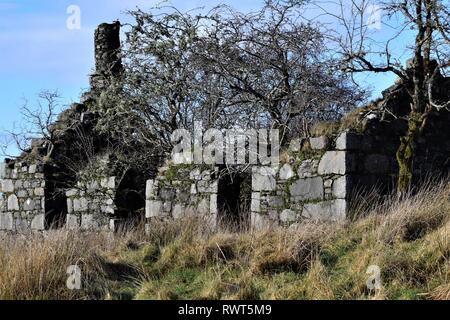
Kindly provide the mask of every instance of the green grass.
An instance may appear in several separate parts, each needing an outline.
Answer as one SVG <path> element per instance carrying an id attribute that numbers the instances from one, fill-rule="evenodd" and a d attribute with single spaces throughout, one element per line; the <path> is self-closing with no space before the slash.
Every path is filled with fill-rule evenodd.
<path id="1" fill-rule="evenodd" d="M 136 231 L 118 235 L 112 239 L 104 234 L 81 235 L 61 232 L 43 239 L 35 236 L 23 241 L 3 241 L 0 246 L 0 262 L 3 267 L 0 271 L 0 298 L 29 299 L 195 299 L 350 299 L 450 299 L 450 219 L 449 184 L 443 183 L 426 189 L 401 201 L 395 200 L 380 205 L 360 218 L 341 224 L 303 224 L 296 230 L 278 229 L 251 233 L 209 232 L 204 230 L 202 221 L 193 219 L 175 222 L 154 223 L 149 235 Z M 80 260 L 86 284 L 81 292 L 72 292 L 65 289 L 66 266 Z M 375 292 L 367 288 L 367 268 L 372 265 L 380 266 L 382 289 Z"/>

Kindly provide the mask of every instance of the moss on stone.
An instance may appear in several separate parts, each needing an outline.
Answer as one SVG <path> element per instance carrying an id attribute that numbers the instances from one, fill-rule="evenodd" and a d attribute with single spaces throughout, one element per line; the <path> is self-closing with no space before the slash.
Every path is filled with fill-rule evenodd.
<path id="1" fill-rule="evenodd" d="M 410 187 L 412 183 L 413 175 L 414 160 L 415 148 L 415 144 L 421 134 L 421 128 L 423 127 L 424 119 L 422 115 L 417 113 L 411 113 L 408 120 L 408 130 L 405 136 L 400 138 L 400 145 L 397 151 L 396 156 L 399 167 L 399 176 L 397 184 L 397 190 L 400 194 L 404 194 Z"/>

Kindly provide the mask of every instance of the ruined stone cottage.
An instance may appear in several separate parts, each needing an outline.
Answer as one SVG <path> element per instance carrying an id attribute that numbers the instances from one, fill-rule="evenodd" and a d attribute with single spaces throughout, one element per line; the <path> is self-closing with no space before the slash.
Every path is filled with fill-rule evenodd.
<path id="1" fill-rule="evenodd" d="M 91 87 L 89 91 L 83 94 L 80 103 L 76 103 L 59 115 L 57 120 L 49 130 L 55 138 L 52 145 L 42 139 L 34 139 L 30 148 L 16 159 L 7 159 L 1 165 L 0 231 L 24 233 L 32 231 L 42 231 L 54 228 L 67 228 L 71 230 L 107 230 L 116 228 L 115 223 L 120 215 L 127 214 L 116 204 L 125 202 L 117 198 L 121 187 L 117 180 L 115 168 L 111 166 L 110 154 L 103 152 L 107 146 L 102 136 L 93 134 L 94 118 L 88 107 L 100 96 L 110 77 L 119 75 L 122 71 L 120 55 L 120 23 L 102 24 L 95 31 L 95 50 L 96 68 L 90 79 Z"/>
<path id="2" fill-rule="evenodd" d="M 405 83 L 398 82 L 383 92 L 383 97 L 363 108 L 359 108 L 343 118 L 339 123 L 319 124 L 310 137 L 294 139 L 287 150 L 282 150 L 281 163 L 275 166 L 253 166 L 234 176 L 220 174 L 221 166 L 209 167 L 195 165 L 183 167 L 168 164 L 162 168 L 156 178 L 148 181 L 146 197 L 146 216 L 150 225 L 153 218 L 171 218 L 176 219 L 185 215 L 199 214 L 205 216 L 212 227 L 216 227 L 223 222 L 228 225 L 231 220 L 245 228 L 258 229 L 281 226 L 289 227 L 305 221 L 342 221 L 351 214 L 357 200 L 373 192 L 381 196 L 392 194 L 396 189 L 399 169 L 396 154 L 400 144 L 400 138 L 404 136 L 408 126 L 405 116 L 409 113 L 410 103 Z M 415 147 L 413 184 L 418 185 L 425 180 L 446 178 L 450 172 L 450 111 L 445 109 L 434 112 L 427 123 L 422 136 Z M 450 78 L 439 75 L 438 84 L 433 95 L 445 101 L 450 100 Z"/>
<path id="3" fill-rule="evenodd" d="M 16 159 L 8 159 L 0 165 L 0 232 L 26 233 L 64 227 L 70 230 L 115 230 L 133 219 L 150 226 L 154 220 L 179 218 L 191 215 L 205 217 L 206 225 L 212 228 L 231 223 L 240 228 L 259 229 L 276 226 L 289 227 L 305 220 L 338 222 L 344 220 L 351 212 L 353 200 L 374 188 L 381 194 L 388 194 L 394 190 L 398 172 L 396 152 L 407 125 L 404 117 L 409 107 L 408 97 L 401 82 L 383 92 L 383 98 L 350 114 L 339 123 L 319 125 L 311 136 L 292 140 L 288 149 L 281 150 L 280 164 L 273 166 L 254 165 L 233 174 L 227 174 L 223 167 L 211 165 L 173 165 L 169 159 L 157 170 L 147 173 L 135 172 L 131 169 L 124 171 L 115 164 L 112 154 L 103 151 L 108 147 L 102 136 L 92 134 L 95 119 L 88 109 L 109 82 L 108 78 L 120 75 L 123 69 L 120 57 L 120 23 L 99 25 L 95 35 L 96 70 L 91 76 L 91 89 L 83 95 L 81 101 L 62 113 L 52 128 L 57 141 L 50 148 L 43 140 L 35 139 L 29 150 Z M 450 111 L 442 110 L 433 114 L 416 148 L 415 169 L 416 183 L 428 178 L 447 175 L 450 171 Z M 450 100 L 450 79 L 441 75 L 435 96 Z M 131 189 L 139 191 L 126 192 Z"/>

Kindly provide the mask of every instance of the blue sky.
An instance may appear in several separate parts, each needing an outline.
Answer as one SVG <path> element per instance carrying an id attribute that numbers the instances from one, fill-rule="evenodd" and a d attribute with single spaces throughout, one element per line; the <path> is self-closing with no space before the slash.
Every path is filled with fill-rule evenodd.
<path id="1" fill-rule="evenodd" d="M 96 26 L 103 22 L 110 22 L 118 18 L 125 23 L 128 19 L 124 11 L 138 6 L 143 9 L 151 7 L 160 1 L 150 0 L 142 0 L 138 1 L 130 0 L 38 0 L 0 0 L 0 131 L 12 128 L 14 123 L 20 122 L 19 109 L 25 98 L 31 103 L 36 100 L 36 96 L 42 89 L 57 90 L 62 95 L 64 104 L 77 101 L 82 91 L 88 87 L 88 74 L 92 71 L 94 64 L 93 34 Z M 210 6 L 221 3 L 229 4 L 240 10 L 247 10 L 260 6 L 263 0 L 224 0 L 220 1 L 212 0 L 205 1 L 189 0 L 172 0 L 172 4 L 183 10 L 203 6 Z M 81 10 L 81 30 L 68 30 L 66 22 L 70 15 L 66 9 L 71 5 L 77 5 Z M 384 88 L 390 85 L 393 80 L 392 76 L 371 77 L 361 78 L 374 86 L 376 95 Z"/>

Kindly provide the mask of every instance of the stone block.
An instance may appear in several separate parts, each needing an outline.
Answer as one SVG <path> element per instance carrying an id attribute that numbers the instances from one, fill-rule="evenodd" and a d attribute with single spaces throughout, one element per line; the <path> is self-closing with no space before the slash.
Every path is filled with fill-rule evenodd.
<path id="1" fill-rule="evenodd" d="M 14 195 L 10 195 L 7 200 L 7 210 L 10 211 L 18 211 L 20 210 L 19 203 L 17 196 L 13 194 Z"/>
<path id="2" fill-rule="evenodd" d="M 76 212 L 80 212 L 87 211 L 89 208 L 89 204 L 86 198 L 83 197 L 83 198 L 73 200 L 73 211 Z"/>
<path id="3" fill-rule="evenodd" d="M 334 181 L 332 187 L 332 194 L 334 198 L 340 199 L 344 199 L 348 198 L 348 178 L 347 176 L 343 176 L 336 179 Z"/>
<path id="4" fill-rule="evenodd" d="M 35 164 L 31 165 L 30 165 L 28 169 L 28 173 L 31 174 L 35 174 L 37 171 L 37 165 Z"/>
<path id="5" fill-rule="evenodd" d="M 16 218 L 15 221 L 15 231 L 20 234 L 24 234 L 30 231 L 30 228 L 26 219 L 20 218 Z"/>
<path id="6" fill-rule="evenodd" d="M 3 162 L 1 162 L 0 165 L 0 179 L 8 179 L 10 176 L 10 169 L 8 167 L 7 163 Z"/>
<path id="7" fill-rule="evenodd" d="M 185 208 L 185 216 L 190 217 L 196 217 L 197 215 L 197 211 L 196 207 L 193 206 L 195 205 L 190 205 Z"/>
<path id="8" fill-rule="evenodd" d="M 100 186 L 103 188 L 108 188 L 108 178 L 106 177 L 104 177 L 100 179 Z"/>
<path id="9" fill-rule="evenodd" d="M 29 195 L 28 191 L 24 189 L 20 190 L 17 193 L 17 197 L 20 198 L 27 198 Z"/>
<path id="10" fill-rule="evenodd" d="M 217 194 L 212 194 L 210 197 L 210 214 L 215 215 L 213 214 L 218 214 L 218 198 Z"/>
<path id="11" fill-rule="evenodd" d="M 84 198 L 80 198 L 81 207 L 81 211 L 87 211 L 89 207 L 89 202 L 87 198 L 83 197 Z"/>
<path id="12" fill-rule="evenodd" d="M 157 182 L 154 180 L 148 180 L 146 183 L 146 200 L 150 200 L 157 196 Z"/>
<path id="13" fill-rule="evenodd" d="M 329 151 L 324 154 L 319 163 L 318 172 L 321 175 L 334 174 L 338 174 L 342 175 L 353 172 L 356 167 L 356 163 L 354 155 L 350 154 L 345 151 Z"/>
<path id="14" fill-rule="evenodd" d="M 24 180 L 16 180 L 14 184 L 15 188 L 15 190 L 18 190 L 23 188 L 24 184 Z"/>
<path id="15" fill-rule="evenodd" d="M 100 229 L 100 227 L 99 223 L 95 218 L 93 214 L 83 214 L 81 217 L 81 229 L 85 231 L 95 231 Z"/>
<path id="16" fill-rule="evenodd" d="M 209 215 L 210 211 L 210 200 L 205 198 L 200 201 L 197 207 L 197 211 L 199 215 Z"/>
<path id="17" fill-rule="evenodd" d="M 306 178 L 315 176 L 317 173 L 318 162 L 319 161 L 310 159 L 302 162 L 297 172 L 300 179 L 301 178 Z"/>
<path id="18" fill-rule="evenodd" d="M 284 206 L 284 200 L 282 196 L 267 196 L 266 199 L 267 203 L 270 208 L 280 208 Z"/>
<path id="19" fill-rule="evenodd" d="M 73 197 L 77 195 L 78 195 L 78 190 L 76 189 L 69 189 L 66 193 L 66 197 Z"/>
<path id="20" fill-rule="evenodd" d="M 280 218 L 281 222 L 286 223 L 291 223 L 296 221 L 297 219 L 297 215 L 295 211 L 289 209 L 284 209 L 280 215 Z"/>
<path id="21" fill-rule="evenodd" d="M 115 232 L 117 231 L 119 226 L 119 221 L 121 220 L 115 219 L 109 219 L 109 229 L 111 232 Z"/>
<path id="22" fill-rule="evenodd" d="M 197 187 L 197 191 L 200 193 L 217 193 L 218 191 L 218 180 L 210 181 L 204 180 L 202 180 L 198 182 Z"/>
<path id="23" fill-rule="evenodd" d="M 45 179 L 45 175 L 42 173 L 37 173 L 34 175 L 35 179 Z M 45 182 L 41 182 L 41 184 L 45 184 Z"/>
<path id="24" fill-rule="evenodd" d="M 107 186 L 109 189 L 115 189 L 116 187 L 116 177 L 112 176 L 114 177 L 108 177 L 108 181 Z"/>
<path id="25" fill-rule="evenodd" d="M 146 218 L 158 217 L 162 215 L 163 215 L 162 205 L 163 205 L 161 201 L 147 200 L 146 203 Z"/>
<path id="26" fill-rule="evenodd" d="M 101 212 L 104 214 L 109 215 L 113 215 L 115 214 L 115 210 L 114 206 L 110 205 L 104 205 L 99 208 L 101 208 Z"/>
<path id="27" fill-rule="evenodd" d="M 336 140 L 336 150 L 358 150 L 362 149 L 362 138 L 361 136 L 354 133 L 348 132 L 344 132 L 340 134 Z"/>
<path id="28" fill-rule="evenodd" d="M 0 213 L 0 230 L 12 231 L 14 227 L 13 221 L 14 222 L 12 213 Z"/>
<path id="29" fill-rule="evenodd" d="M 35 201 L 30 198 L 29 198 L 24 202 L 23 209 L 23 210 L 27 211 L 31 211 L 35 209 Z"/>
<path id="30" fill-rule="evenodd" d="M 302 139 L 298 138 L 297 139 L 293 139 L 290 143 L 289 149 L 293 152 L 299 152 L 301 150 L 302 144 Z"/>
<path id="31" fill-rule="evenodd" d="M 91 182 L 87 183 L 87 192 L 89 193 L 93 193 L 99 190 L 100 188 L 100 183 L 98 181 L 94 180 L 95 181 L 89 181 Z"/>
<path id="32" fill-rule="evenodd" d="M 261 210 L 261 194 L 258 192 L 253 192 L 251 197 L 251 212 L 254 212 L 259 213 Z"/>
<path id="33" fill-rule="evenodd" d="M 172 202 L 163 202 L 162 210 L 165 214 L 166 215 L 171 213 L 172 209 Z"/>
<path id="34" fill-rule="evenodd" d="M 42 173 L 35 173 L 34 176 L 35 179 L 45 179 L 45 175 Z M 42 182 L 41 183 L 42 185 Z"/>
<path id="35" fill-rule="evenodd" d="M 314 221 L 341 221 L 345 220 L 346 215 L 347 211 L 347 204 L 346 200 L 339 199 L 337 200 L 328 201 L 317 203 L 313 203 L 305 204 L 303 209 L 302 216 L 305 218 L 310 219 Z"/>
<path id="36" fill-rule="evenodd" d="M 1 187 L 0 192 L 6 193 L 10 193 L 15 191 L 15 188 L 13 180 L 7 179 L 2 179 L 1 182 Z"/>
<path id="37" fill-rule="evenodd" d="M 279 179 L 282 180 L 288 180 L 294 177 L 295 175 L 295 174 L 292 168 L 289 164 L 286 164 L 280 169 L 279 174 Z"/>
<path id="38" fill-rule="evenodd" d="M 183 189 L 185 188 L 181 188 L 176 190 L 177 192 L 176 198 L 178 202 L 183 203 L 188 203 L 190 198 L 190 192 L 187 192 Z"/>
<path id="39" fill-rule="evenodd" d="M 32 221 L 31 224 L 31 229 L 37 231 L 41 231 L 45 230 L 45 216 L 44 214 L 40 214 L 36 216 L 35 216 Z"/>
<path id="40" fill-rule="evenodd" d="M 193 181 L 201 180 L 201 173 L 199 168 L 195 168 L 197 169 L 192 170 L 189 175 L 190 175 L 190 180 L 195 180 Z"/>
<path id="41" fill-rule="evenodd" d="M 320 136 L 320 137 L 309 138 L 311 148 L 314 150 L 322 150 L 327 148 L 329 143 L 329 141 L 328 137 L 324 136 Z"/>
<path id="42" fill-rule="evenodd" d="M 200 179 L 206 181 L 210 181 L 212 178 L 212 174 L 211 170 L 206 170 L 202 172 L 201 175 Z"/>
<path id="43" fill-rule="evenodd" d="M 162 188 L 159 192 L 159 198 L 164 201 L 172 201 L 175 199 L 176 195 L 176 193 L 174 189 L 168 188 Z"/>
<path id="44" fill-rule="evenodd" d="M 323 181 L 321 177 L 316 177 L 314 178 L 300 179 L 290 186 L 289 191 L 290 189 L 291 200 L 295 202 L 309 201 L 314 200 L 319 200 L 323 199 L 324 195 L 324 190 Z"/>
<path id="45" fill-rule="evenodd" d="M 34 194 L 37 196 L 43 196 L 45 195 L 45 191 L 44 188 L 40 187 L 34 189 Z"/>
<path id="46" fill-rule="evenodd" d="M 75 231 L 80 229 L 80 223 L 79 219 L 77 215 L 68 214 L 67 216 L 66 214 L 66 227 L 68 230 L 72 230 Z"/>
<path id="47" fill-rule="evenodd" d="M 252 167 L 252 187 L 253 191 L 272 191 L 276 189 L 276 182 L 275 177 L 276 173 L 274 169 L 270 167 Z"/>

